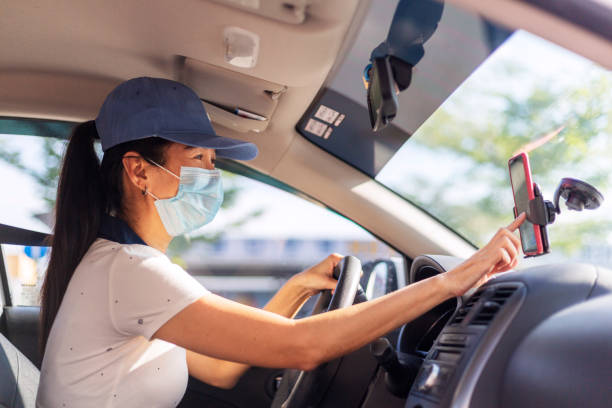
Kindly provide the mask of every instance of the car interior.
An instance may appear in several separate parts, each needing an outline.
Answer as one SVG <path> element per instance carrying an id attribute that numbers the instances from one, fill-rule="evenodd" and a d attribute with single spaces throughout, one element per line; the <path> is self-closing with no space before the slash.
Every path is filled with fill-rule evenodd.
<path id="1" fill-rule="evenodd" d="M 129 78 L 147 76 L 174 79 L 191 87 L 200 97 L 218 134 L 255 143 L 260 155 L 251 162 L 217 161 L 220 168 L 282 189 L 325 208 L 357 224 L 398 254 L 402 262 L 385 258 L 370 263 L 362 281 L 366 296 L 375 292 L 368 280 L 381 267 L 385 293 L 451 269 L 477 251 L 477 246 L 428 211 L 377 181 L 376 174 L 419 127 L 515 30 L 525 30 L 612 70 L 612 5 L 602 0 L 491 0 L 483 3 L 471 0 L 419 0 L 444 7 L 439 31 L 445 33 L 446 21 L 469 30 L 484 23 L 490 36 L 456 41 L 441 55 L 430 52 L 425 41 L 425 57 L 414 70 L 410 87 L 394 122 L 378 133 L 372 133 L 362 78 L 348 78 L 342 65 L 356 60 L 364 70 L 373 48 L 355 46 L 363 36 L 375 45 L 383 41 L 398 1 L 383 5 L 371 0 L 249 0 L 118 1 L 28 0 L 3 4 L 0 19 L 0 134 L 27 134 L 28 122 L 40 123 L 37 136 L 66 140 L 74 123 L 94 119 L 105 97 L 116 85 Z M 605 407 L 612 398 L 612 314 L 612 272 L 597 264 L 542 264 L 503 275 L 437 307 L 364 348 L 317 368 L 314 373 L 252 367 L 232 390 L 219 389 L 190 378 L 181 407 L 460 407 Z M 38 331 L 39 307 L 12 304 L 6 261 L 0 251 L 0 407 L 34 407 L 41 360 Z M 43 247 L 48 233 L 9 223 L 0 223 L 0 244 Z M 446 77 L 431 99 L 421 90 L 427 73 Z M 459 61 L 454 53 L 473 45 L 474 52 Z M 324 310 L 330 297 L 321 296 L 312 313 Z M 385 14 L 386 25 L 365 24 Z M 322 128 L 315 127 L 327 113 L 332 116 Z M 350 87 L 352 93 L 339 93 L 340 86 Z"/>

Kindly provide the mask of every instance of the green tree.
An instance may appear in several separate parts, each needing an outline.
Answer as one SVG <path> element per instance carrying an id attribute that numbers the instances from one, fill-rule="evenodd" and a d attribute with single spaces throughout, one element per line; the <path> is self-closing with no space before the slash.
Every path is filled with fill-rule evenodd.
<path id="1" fill-rule="evenodd" d="M 560 126 L 565 126 L 561 134 L 546 144 L 529 153 L 534 180 L 541 186 L 547 199 L 552 199 L 552 194 L 561 178 L 570 176 L 586 180 L 605 192 L 612 181 L 612 125 L 612 82 L 608 74 L 602 74 L 589 80 L 561 89 L 552 85 L 537 85 L 525 96 L 521 97 L 511 90 L 501 93 L 464 86 L 418 130 L 417 135 L 408 143 L 415 143 L 433 153 L 464 164 L 452 177 L 435 183 L 430 178 L 412 180 L 410 189 L 403 188 L 403 193 L 479 245 L 485 243 L 494 228 L 511 220 L 512 199 L 507 166 L 508 159 L 523 146 Z M 551 244 L 569 255 L 589 240 L 605 237 L 612 229 L 612 221 L 603 218 L 596 221 L 589 220 L 563 225 L 563 229 L 551 230 Z M 458 184 L 466 190 L 458 201 L 456 192 Z"/>
<path id="2" fill-rule="evenodd" d="M 39 188 L 47 210 L 51 210 L 54 206 L 61 161 L 66 144 L 66 140 L 62 139 L 72 130 L 72 124 L 65 122 L 60 122 L 31 119 L 23 119 L 1 118 L 0 123 L 0 133 L 15 135 L 38 135 L 46 137 L 40 139 L 42 154 L 39 162 L 27 164 L 24 159 L 22 150 L 13 144 L 9 145 L 6 140 L 0 140 L 0 159 L 18 169 L 33 178 Z"/>

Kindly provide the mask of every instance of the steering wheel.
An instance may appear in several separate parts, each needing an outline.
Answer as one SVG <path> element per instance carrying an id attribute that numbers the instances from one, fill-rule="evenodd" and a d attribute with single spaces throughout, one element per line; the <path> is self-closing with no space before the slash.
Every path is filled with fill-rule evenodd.
<path id="1" fill-rule="evenodd" d="M 327 367 L 334 364 L 325 363 L 310 371 L 291 369 L 285 369 L 280 383 L 274 397 L 271 408 L 298 408 L 316 406 L 319 402 L 317 398 L 323 395 L 333 376 L 328 375 Z M 348 256 L 343 258 L 334 270 L 334 276 L 338 281 L 334 294 L 327 290 L 322 292 L 310 316 L 320 313 L 325 309 L 329 311 L 344 308 L 352 305 L 354 301 L 359 302 L 367 300 L 359 284 L 362 270 L 360 261 L 355 256 Z"/>

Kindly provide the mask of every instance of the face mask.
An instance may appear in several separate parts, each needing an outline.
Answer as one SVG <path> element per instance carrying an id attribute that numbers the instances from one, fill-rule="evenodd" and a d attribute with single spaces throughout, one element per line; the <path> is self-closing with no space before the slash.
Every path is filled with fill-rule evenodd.
<path id="1" fill-rule="evenodd" d="M 156 201 L 154 203 L 164 226 L 170 236 L 175 236 L 191 232 L 212 221 L 223 202 L 223 191 L 220 170 L 210 170 L 194 167 L 181 167 L 180 177 L 158 164 L 151 162 L 180 180 L 177 194 L 173 197 L 165 199 L 160 199 L 148 192 Z"/>

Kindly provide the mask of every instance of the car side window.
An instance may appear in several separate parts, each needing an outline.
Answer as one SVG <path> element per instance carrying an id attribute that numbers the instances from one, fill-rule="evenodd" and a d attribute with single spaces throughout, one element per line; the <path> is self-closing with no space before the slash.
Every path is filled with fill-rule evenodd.
<path id="1" fill-rule="evenodd" d="M 234 300 L 257 307 L 263 307 L 273 294 L 293 275 L 319 262 L 332 253 L 357 256 L 363 263 L 381 259 L 394 259 L 403 268 L 403 258 L 393 249 L 351 221 L 295 192 L 291 192 L 239 174 L 223 171 L 226 200 L 221 210 L 212 222 L 185 238 L 179 237 L 174 239 L 167 253 L 176 262 L 182 265 L 206 287 L 213 292 Z M 365 268 L 368 275 L 363 277 L 364 288 L 369 279 L 369 270 Z"/>
<path id="2" fill-rule="evenodd" d="M 2 244 L 2 256 L 7 277 L 8 287 L 12 305 L 17 306 L 40 306 L 39 294 L 48 262 L 49 247 L 45 247 L 14 245 Z"/>
<path id="3" fill-rule="evenodd" d="M 31 135 L 53 135 L 69 131 L 69 127 L 65 122 L 30 120 L 26 119 L 0 118 L 0 187 L 3 192 L 0 202 L 0 224 L 47 233 L 51 232 L 51 222 L 60 161 L 67 141 L 54 137 L 29 136 Z M 31 306 L 39 305 L 39 295 L 49 256 L 49 248 L 32 245 L 10 245 L 2 240 L 1 247 L 3 263 L 0 267 L 0 273 L 5 274 L 6 284 L 12 305 Z"/>
<path id="4" fill-rule="evenodd" d="M 183 267 L 212 292 L 246 304 L 262 307 L 289 277 L 319 262 L 333 252 L 356 256 L 363 262 L 381 259 L 402 263 L 403 257 L 387 245 L 351 221 L 310 200 L 285 186 L 281 189 L 266 183 L 280 184 L 271 179 L 263 182 L 228 171 L 223 171 L 225 200 L 222 208 L 212 222 L 186 237 L 177 237 L 171 243 L 167 253 L 172 260 Z M 51 228 L 58 174 L 66 141 L 57 138 L 9 134 L 2 134 L 2 118 L 0 118 L 0 160 L 1 186 L 6 193 L 0 201 L 0 224 L 49 233 Z M 9 245 L 0 241 L 12 305 L 38 305 L 40 291 L 49 256 L 49 248 L 29 245 Z M 370 269 L 364 267 L 366 275 L 362 280 L 364 288 L 370 279 Z M 34 127 L 33 131 L 44 133 L 45 129 Z M 380 288 L 369 293 L 381 295 Z"/>

